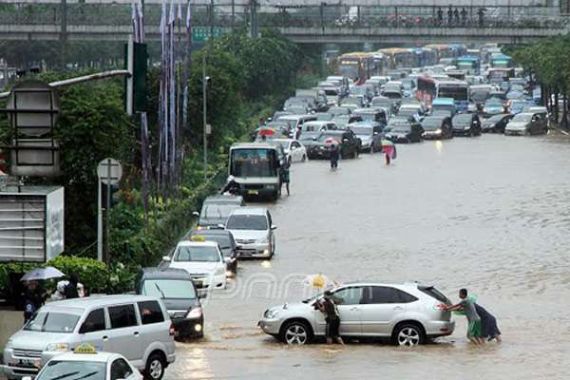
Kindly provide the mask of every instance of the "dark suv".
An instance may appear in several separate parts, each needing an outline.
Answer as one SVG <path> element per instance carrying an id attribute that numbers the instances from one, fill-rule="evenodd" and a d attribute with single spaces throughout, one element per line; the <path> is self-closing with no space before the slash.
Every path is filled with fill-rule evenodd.
<path id="1" fill-rule="evenodd" d="M 328 142 L 331 140 L 335 140 L 340 146 L 340 153 L 342 158 L 357 158 L 361 148 L 361 140 L 350 130 L 338 130 L 336 131 L 328 131 L 324 132 L 318 136 L 317 140 L 313 142 L 313 144 L 306 146 L 308 151 L 308 157 L 312 159 L 317 158 L 323 158 L 328 159 L 330 156 L 330 148 Z"/>

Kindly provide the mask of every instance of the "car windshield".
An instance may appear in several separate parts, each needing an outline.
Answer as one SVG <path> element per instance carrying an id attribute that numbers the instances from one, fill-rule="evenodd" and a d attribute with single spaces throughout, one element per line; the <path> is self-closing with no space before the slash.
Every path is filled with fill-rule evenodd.
<path id="1" fill-rule="evenodd" d="M 218 243 L 221 249 L 231 249 L 233 245 L 229 233 L 224 233 L 208 234 L 206 230 L 206 233 L 202 234 L 198 233 L 194 235 L 202 236 L 204 237 L 206 241 L 212 241 Z"/>
<path id="2" fill-rule="evenodd" d="M 495 115 L 491 117 L 488 119 L 487 120 L 488 123 L 496 123 L 502 120 L 505 116 L 506 115 L 500 114 L 499 115 Z"/>
<path id="3" fill-rule="evenodd" d="M 361 118 L 362 120 L 367 121 L 376 121 L 376 114 L 372 112 L 360 112 L 353 114 L 353 116 L 357 116 Z"/>
<path id="4" fill-rule="evenodd" d="M 488 102 L 485 103 L 485 107 L 490 107 L 488 106 L 497 107 L 502 107 L 503 105 L 503 101 L 497 98 L 492 98 L 486 101 Z"/>
<path id="5" fill-rule="evenodd" d="M 376 107 L 391 107 L 392 105 L 392 100 L 388 99 L 376 99 L 372 101 L 372 105 Z"/>
<path id="6" fill-rule="evenodd" d="M 334 116 L 341 115 L 346 115 L 350 113 L 350 111 L 346 108 L 339 107 L 336 107 L 329 109 L 328 113 Z"/>
<path id="7" fill-rule="evenodd" d="M 471 122 L 472 118 L 472 115 L 468 114 L 460 114 L 453 117 L 453 122 L 466 123 Z"/>
<path id="8" fill-rule="evenodd" d="M 142 288 L 142 295 L 151 296 L 159 298 L 168 298 L 191 299 L 196 298 L 195 288 L 194 287 L 191 280 L 175 279 L 147 279 L 149 280 L 144 280 Z"/>
<path id="9" fill-rule="evenodd" d="M 425 118 L 422 122 L 422 127 L 425 129 L 433 129 L 440 128 L 442 123 L 442 119 L 440 118 L 435 118 L 427 117 L 429 118 Z"/>
<path id="10" fill-rule="evenodd" d="M 229 230 L 268 230 L 268 223 L 267 218 L 263 215 L 234 215 L 229 218 L 226 228 Z"/>
<path id="11" fill-rule="evenodd" d="M 212 218 L 218 218 L 223 219 L 229 217 L 232 211 L 240 207 L 240 205 L 230 204 L 205 204 L 202 209 L 200 217 L 205 219 Z"/>
<path id="12" fill-rule="evenodd" d="M 313 133 L 302 133 L 299 140 L 306 143 L 306 142 L 317 141 L 319 136 L 320 136 L 320 133 L 317 134 Z"/>
<path id="13" fill-rule="evenodd" d="M 180 262 L 215 262 L 220 261 L 220 258 L 217 247 L 213 246 L 178 246 L 174 254 L 175 261 Z"/>
<path id="14" fill-rule="evenodd" d="M 400 123 L 391 128 L 391 132 L 402 133 L 407 133 L 411 131 L 411 125 L 407 124 Z"/>
<path id="15" fill-rule="evenodd" d="M 73 361 L 51 360 L 44 368 L 40 375 L 35 380 L 54 380 L 58 379 L 65 380 L 77 380 L 81 379 L 90 380 L 106 380 L 106 362 L 84 361 Z"/>
<path id="16" fill-rule="evenodd" d="M 473 91 L 471 94 L 471 99 L 476 102 L 484 102 L 487 98 L 489 95 L 489 91 L 481 90 L 477 90 L 479 91 Z"/>
<path id="17" fill-rule="evenodd" d="M 529 122 L 532 118 L 533 115 L 531 114 L 518 114 L 514 116 L 512 120 L 514 122 Z"/>
<path id="18" fill-rule="evenodd" d="M 75 314 L 62 312 L 40 311 L 27 323 L 23 330 L 40 332 L 63 333 L 71 333 L 75 328 L 80 316 Z"/>
<path id="19" fill-rule="evenodd" d="M 273 177 L 277 176 L 277 163 L 278 165 L 277 152 L 275 149 L 255 148 L 249 149 L 233 149 L 231 155 L 231 175 L 238 177 Z"/>
<path id="20" fill-rule="evenodd" d="M 401 107 L 399 111 L 398 112 L 398 116 L 412 116 L 418 113 L 418 109 L 417 108 L 407 107 Z"/>
<path id="21" fill-rule="evenodd" d="M 372 135 L 373 131 L 373 128 L 371 127 L 357 126 L 353 126 L 349 128 L 357 135 Z"/>

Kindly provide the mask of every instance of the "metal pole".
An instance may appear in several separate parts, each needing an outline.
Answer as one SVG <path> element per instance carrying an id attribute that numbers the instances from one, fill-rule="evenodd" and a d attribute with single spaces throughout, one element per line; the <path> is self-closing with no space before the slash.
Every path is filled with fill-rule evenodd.
<path id="1" fill-rule="evenodd" d="M 203 148 L 204 178 L 207 179 L 207 170 L 208 166 L 207 155 L 207 92 L 206 69 L 206 56 L 207 52 L 205 50 L 203 57 L 203 61 L 202 63 L 203 67 L 202 84 L 203 106 Z"/>
<path id="2" fill-rule="evenodd" d="M 103 226 L 102 205 L 102 201 L 101 180 L 98 176 L 97 187 L 98 185 L 98 205 L 97 228 L 97 257 L 99 261 L 103 261 Z"/>
<path id="3" fill-rule="evenodd" d="M 109 259 L 110 227 L 110 218 L 111 196 L 111 166 L 112 162 L 109 158 L 107 161 L 108 170 L 107 168 L 107 194 L 106 210 L 105 215 L 106 213 L 105 234 L 105 263 L 109 263 Z"/>
<path id="4" fill-rule="evenodd" d="M 60 41 L 60 55 L 61 53 L 60 61 L 61 69 L 65 69 L 66 62 L 67 42 L 67 0 L 61 0 L 61 6 L 60 4 L 61 14 L 61 18 Z"/>

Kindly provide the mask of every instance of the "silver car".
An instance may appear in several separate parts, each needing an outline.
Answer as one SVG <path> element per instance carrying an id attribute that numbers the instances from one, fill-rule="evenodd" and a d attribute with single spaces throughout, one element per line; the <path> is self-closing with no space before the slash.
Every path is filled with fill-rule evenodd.
<path id="1" fill-rule="evenodd" d="M 333 289 L 333 295 L 336 299 L 341 320 L 340 333 L 343 337 L 365 337 L 390 338 L 393 344 L 404 346 L 412 346 L 424 343 L 429 339 L 453 334 L 455 325 L 450 312 L 442 310 L 442 305 L 451 305 L 449 299 L 433 287 L 420 285 L 416 283 L 398 284 L 363 283 L 352 283 Z M 265 311 L 258 324 L 264 332 L 277 338 L 288 344 L 300 345 L 311 342 L 314 338 L 325 336 L 326 324 L 323 314 L 315 308 L 315 303 L 320 296 L 297 303 L 273 307 Z"/>
<path id="2" fill-rule="evenodd" d="M 44 305 L 29 322 L 9 339 L 4 350 L 4 374 L 10 379 L 16 379 L 26 376 L 35 376 L 41 367 L 53 357 L 64 352 L 72 351 L 79 345 L 87 343 L 102 351 L 118 353 L 126 357 L 134 367 L 140 370 L 150 379 L 161 380 L 166 367 L 175 360 L 174 327 L 162 302 L 154 297 L 135 295 L 115 295 L 80 298 L 54 302 Z"/>
<path id="3" fill-rule="evenodd" d="M 231 232 L 235 239 L 237 246 L 237 255 L 239 259 L 248 258 L 272 258 L 275 252 L 276 246 L 274 231 L 277 227 L 273 224 L 271 215 L 267 208 L 261 207 L 242 207 L 233 211 L 226 224 L 226 229 Z"/>

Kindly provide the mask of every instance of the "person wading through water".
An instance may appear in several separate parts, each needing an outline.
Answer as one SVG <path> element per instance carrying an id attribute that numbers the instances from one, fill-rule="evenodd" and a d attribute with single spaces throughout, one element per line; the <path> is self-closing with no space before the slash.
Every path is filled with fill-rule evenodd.
<path id="1" fill-rule="evenodd" d="M 345 345 L 341 337 L 339 332 L 340 324 L 340 316 L 336 305 L 334 296 L 331 291 L 326 290 L 323 297 L 317 304 L 318 309 L 325 315 L 325 320 L 327 324 L 326 329 L 326 336 L 327 344 L 332 344 L 335 340 L 338 344 Z"/>

